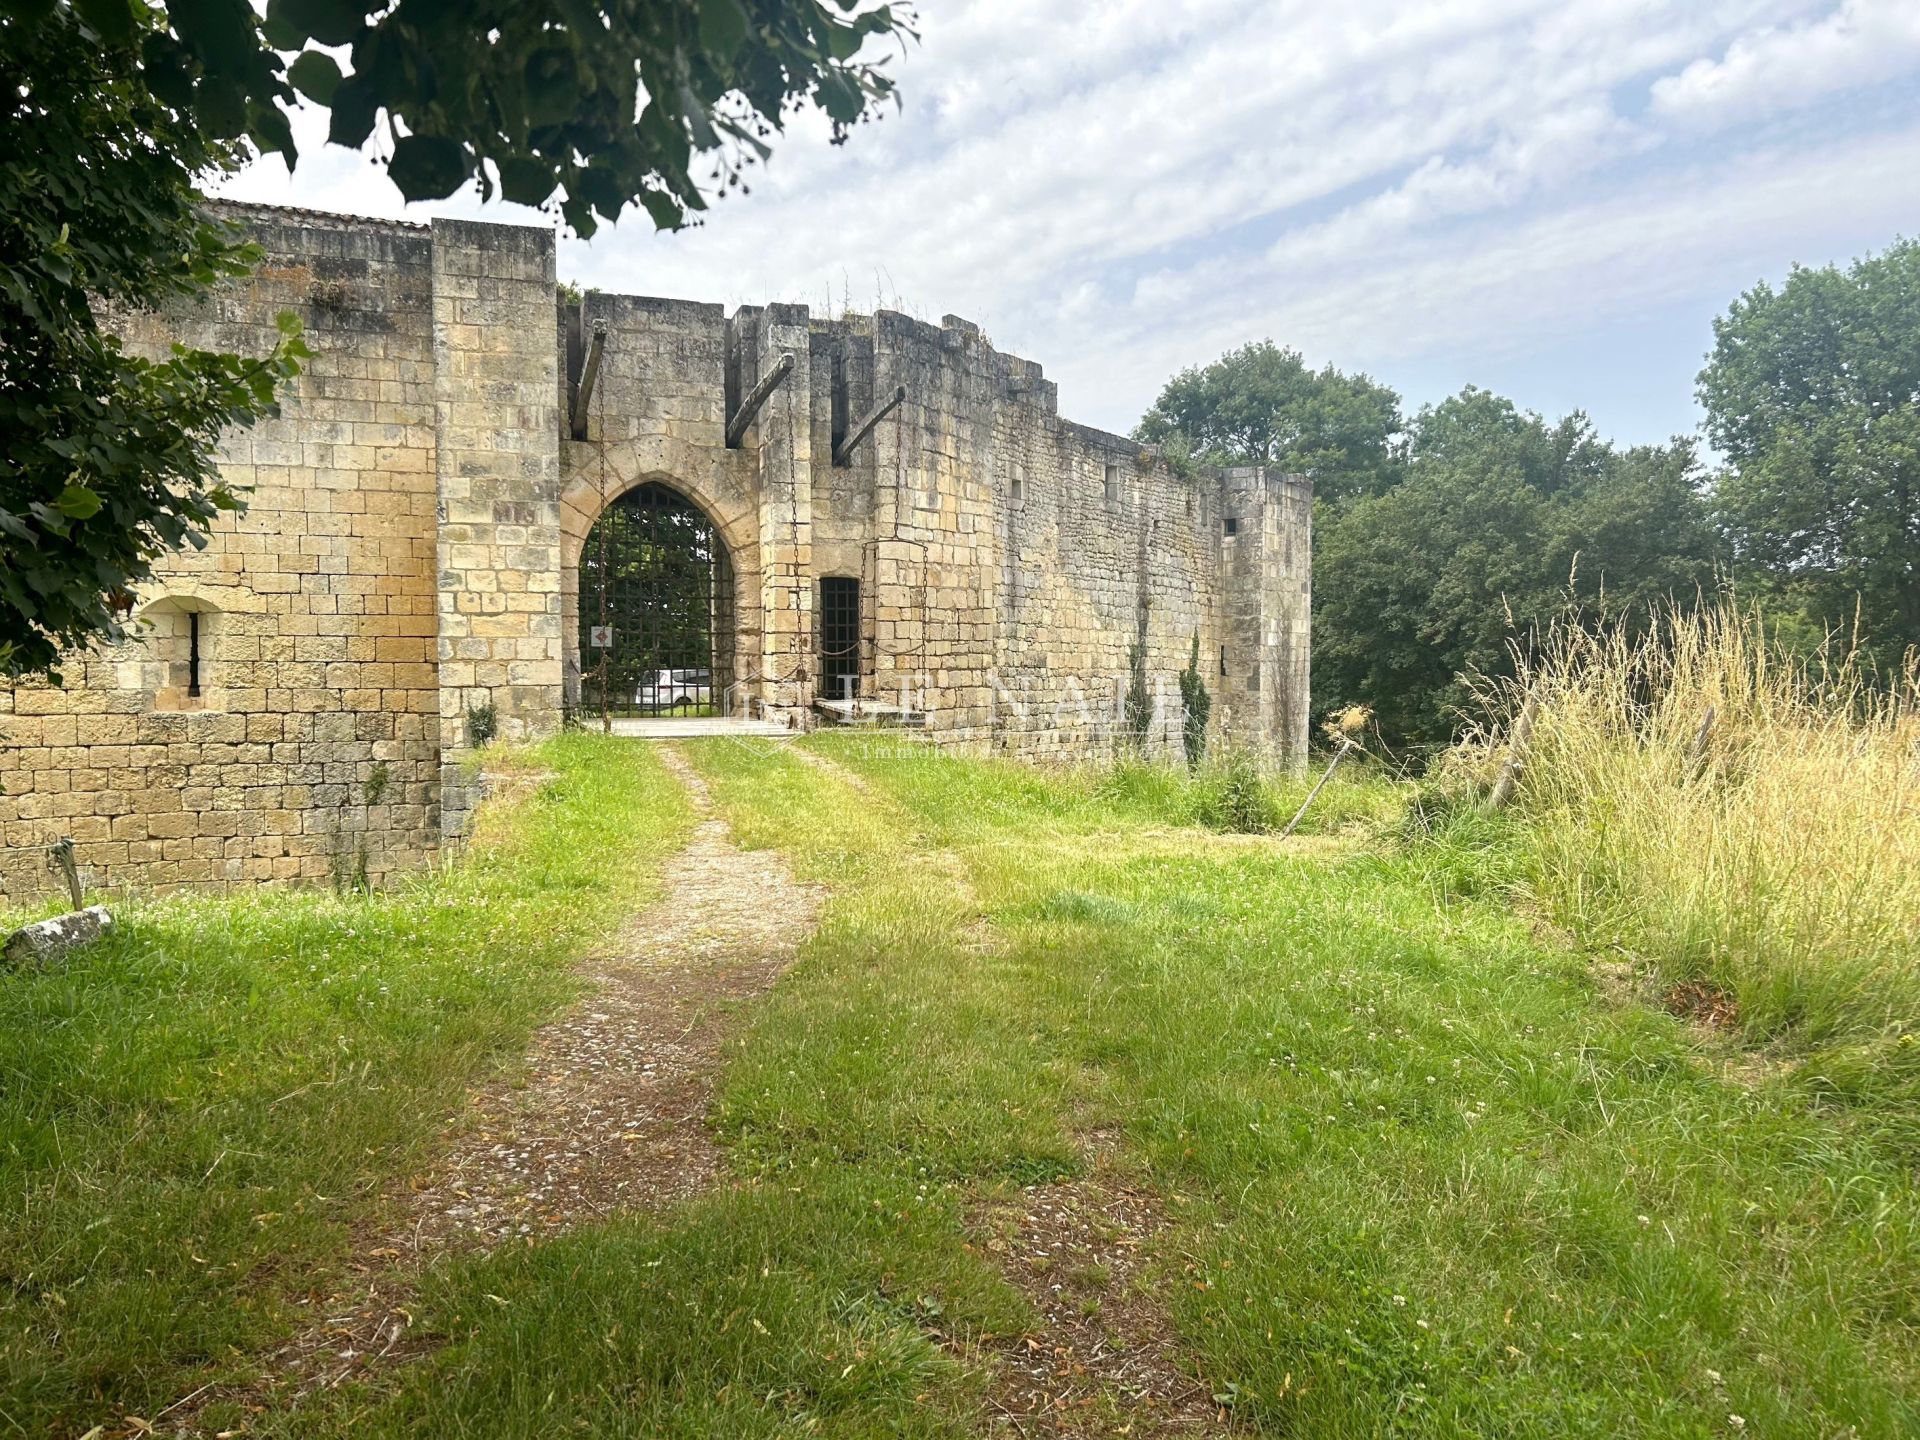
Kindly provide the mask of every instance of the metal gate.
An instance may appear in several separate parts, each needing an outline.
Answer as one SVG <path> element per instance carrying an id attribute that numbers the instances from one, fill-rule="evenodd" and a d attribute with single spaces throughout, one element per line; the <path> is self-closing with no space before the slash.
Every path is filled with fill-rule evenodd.
<path id="1" fill-rule="evenodd" d="M 665 485 L 649 482 L 625 493 L 608 506 L 591 529 L 582 550 L 579 573 L 580 700 L 584 710 L 622 715 L 710 715 L 720 713 L 731 678 L 732 579 L 725 549 L 707 516 L 690 500 Z"/>
<path id="2" fill-rule="evenodd" d="M 820 579 L 820 696 L 831 701 L 858 698 L 861 667 L 860 642 L 860 582 L 857 578 L 829 576 Z"/>

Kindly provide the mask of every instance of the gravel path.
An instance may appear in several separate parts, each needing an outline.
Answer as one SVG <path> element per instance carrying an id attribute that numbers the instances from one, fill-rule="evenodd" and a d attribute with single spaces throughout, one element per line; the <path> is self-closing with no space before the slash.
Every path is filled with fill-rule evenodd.
<path id="1" fill-rule="evenodd" d="M 470 1239 L 488 1246 L 545 1234 L 622 1210 L 652 1208 L 693 1195 L 712 1183 L 723 1161 L 704 1119 L 730 1009 L 768 989 L 815 926 L 824 892 L 795 880 L 776 851 L 742 851 L 712 807 L 703 780 L 674 748 L 662 746 L 661 757 L 688 791 L 700 818 L 690 843 L 665 869 L 663 899 L 629 924 L 611 953 L 580 968 L 590 994 L 571 1013 L 536 1033 L 521 1084 L 499 1082 L 474 1097 L 470 1127 L 433 1179 L 418 1192 L 416 1242 L 422 1248 Z"/>
<path id="2" fill-rule="evenodd" d="M 314 1299 L 315 1320 L 272 1356 L 258 1383 L 236 1398 L 260 1408 L 283 1408 L 305 1393 L 363 1375 L 377 1365 L 431 1350 L 437 1342 L 411 1331 L 417 1274 L 442 1256 L 528 1242 L 620 1212 L 649 1210 L 695 1195 L 717 1181 L 725 1161 L 705 1120 L 733 1009 L 770 987 L 814 928 L 825 891 L 796 881 L 777 852 L 741 850 L 715 810 L 702 778 L 675 748 L 663 745 L 660 758 L 688 793 L 699 819 L 689 843 L 665 868 L 662 899 L 632 920 L 605 952 L 579 966 L 588 993 L 571 1011 L 535 1033 L 523 1068 L 474 1092 L 444 1161 L 403 1192 L 404 1226 L 365 1245 L 343 1291 Z M 208 1394 L 169 1419 L 189 1433 Z"/>

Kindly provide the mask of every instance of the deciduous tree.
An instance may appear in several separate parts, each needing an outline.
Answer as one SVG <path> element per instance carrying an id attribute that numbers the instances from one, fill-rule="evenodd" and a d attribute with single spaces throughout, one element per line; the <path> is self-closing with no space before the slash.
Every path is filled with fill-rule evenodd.
<path id="1" fill-rule="evenodd" d="M 1707 413 L 1707 433 L 1728 463 L 1717 484 L 1717 504 L 1744 580 L 1772 593 L 1778 606 L 1801 613 L 1816 626 L 1850 627 L 1857 611 L 1868 646 L 1890 659 L 1920 640 L 1920 241 L 1904 241 L 1846 267 L 1796 268 L 1778 290 L 1764 282 L 1743 294 L 1715 324 L 1715 346 L 1699 379 L 1699 398 Z"/>
<path id="2" fill-rule="evenodd" d="M 128 594 L 159 554 L 200 538 L 217 513 L 239 503 L 210 460 L 219 431 L 272 412 L 277 385 L 293 374 L 302 350 L 291 333 L 269 354 L 250 358 L 182 347 L 153 362 L 127 353 L 100 322 L 101 311 L 189 298 L 248 268 L 251 249 L 199 206 L 194 178 L 231 164 L 236 154 L 146 87 L 133 47 L 111 45 L 64 9 L 34 24 L 0 17 L 0 22 L 0 370 L 0 675 L 53 671 L 60 651 L 116 631 Z"/>
<path id="3" fill-rule="evenodd" d="M 1398 395 L 1363 375 L 1346 375 L 1330 367 L 1311 371 L 1297 351 L 1279 347 L 1269 340 L 1246 345 L 1203 367 L 1190 368 L 1170 380 L 1134 432 L 1139 440 L 1166 445 L 1208 464 L 1259 464 L 1311 477 L 1318 497 L 1333 501 L 1381 491 L 1393 482 L 1400 418 Z"/>
<path id="4" fill-rule="evenodd" d="M 1589 619 L 1643 617 L 1669 598 L 1685 603 L 1714 582 L 1716 547 L 1698 464 L 1688 442 L 1619 451 L 1602 442 L 1582 414 L 1551 424 L 1498 396 L 1472 388 L 1425 410 L 1413 421 L 1405 481 L 1380 494 L 1316 510 L 1313 687 L 1317 706 L 1371 705 L 1389 743 L 1425 745 L 1448 741 L 1468 695 L 1466 675 L 1507 673 L 1513 646 L 1571 606 Z"/>
<path id="5" fill-rule="evenodd" d="M 186 349 L 155 363 L 125 354 L 100 320 L 104 308 L 163 304 L 202 294 L 249 266 L 252 250 L 201 206 L 198 187 L 257 152 L 298 159 L 287 111 L 302 99 L 329 109 L 330 140 L 374 153 L 407 200 L 441 198 L 468 184 L 483 196 L 551 206 L 582 236 L 638 204 L 657 227 L 678 227 L 768 154 L 768 143 L 794 111 L 817 106 L 838 142 L 893 92 L 883 61 L 862 51 L 869 40 L 911 33 L 897 9 L 817 0 L 381 0 L 270 0 L 263 18 L 244 0 L 0 0 L 0 418 L 9 440 L 0 468 L 0 674 L 50 672 L 60 651 L 118 631 L 118 602 L 162 553 L 200 535 L 218 510 L 239 503 L 212 462 L 217 433 L 269 412 L 300 357 L 296 336 L 257 358 Z"/>

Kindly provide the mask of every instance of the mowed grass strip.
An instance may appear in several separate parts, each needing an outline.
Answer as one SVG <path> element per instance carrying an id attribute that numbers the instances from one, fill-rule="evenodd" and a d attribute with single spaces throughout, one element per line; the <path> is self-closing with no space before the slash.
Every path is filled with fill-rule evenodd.
<path id="1" fill-rule="evenodd" d="M 1168 1320 L 1240 1424 L 1263 1433 L 1313 1436 L 1914 1434 L 1917 1234 L 1913 1179 L 1872 1129 L 1835 1123 L 1783 1078 L 1733 1085 L 1679 1021 L 1597 991 L 1583 958 L 1534 933 L 1506 898 L 1523 865 L 1502 830 L 1410 847 L 1384 833 L 1277 843 L 1192 828 L 1193 800 L 1179 774 L 1101 779 L 824 736 L 804 742 L 865 779 L 858 787 L 775 746 L 689 746 L 742 843 L 779 846 L 802 874 L 837 887 L 819 931 L 775 991 L 748 1011 L 717 1105 L 740 1181 L 667 1216 L 630 1218 L 436 1273 L 423 1319 L 450 1342 L 389 1383 L 254 1426 L 293 1435 L 963 1436 L 987 1431 L 973 1341 L 1029 1319 L 965 1231 L 976 1201 L 1077 1169 L 1085 1130 L 1112 1132 L 1174 1220 L 1154 1259 Z M 1350 826 L 1382 811 L 1371 783 L 1329 810 Z"/>
<path id="2" fill-rule="evenodd" d="M 0 1433 L 73 1433 L 129 1415 L 150 1417 L 286 1330 L 288 1297 L 323 1283 L 357 1225 L 373 1217 L 384 1183 L 425 1163 L 466 1084 L 520 1050 L 534 1026 L 571 996 L 568 963 L 655 896 L 661 862 L 683 843 L 692 819 L 683 794 L 648 747 L 572 735 L 489 763 L 553 775 L 480 815 L 472 845 L 459 861 L 372 895 L 269 891 L 121 905 L 117 933 L 56 969 L 0 975 L 0 1375 Z"/>

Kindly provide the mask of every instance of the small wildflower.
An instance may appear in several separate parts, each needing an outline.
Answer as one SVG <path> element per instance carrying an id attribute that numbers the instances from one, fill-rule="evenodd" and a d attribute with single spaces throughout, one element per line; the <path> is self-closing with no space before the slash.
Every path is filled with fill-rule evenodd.
<path id="1" fill-rule="evenodd" d="M 1738 1414 L 1730 1413 L 1728 1419 L 1730 1426 L 1736 1430 L 1744 1430 L 1746 1423 L 1746 1419 Z"/>
<path id="2" fill-rule="evenodd" d="M 1394 1305 L 1398 1307 L 1405 1307 L 1408 1303 L 1406 1296 L 1399 1294 L 1394 1294 L 1391 1298 Z"/>

